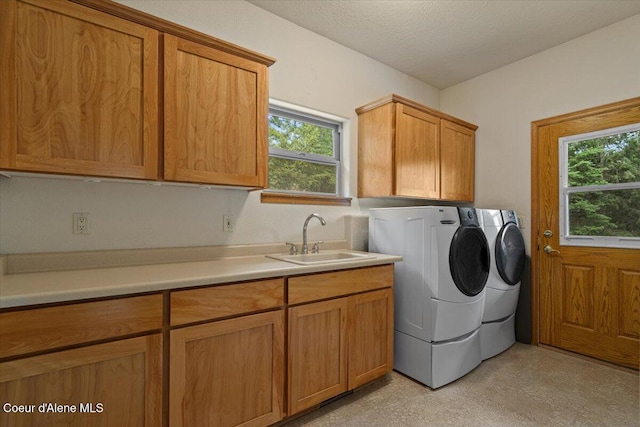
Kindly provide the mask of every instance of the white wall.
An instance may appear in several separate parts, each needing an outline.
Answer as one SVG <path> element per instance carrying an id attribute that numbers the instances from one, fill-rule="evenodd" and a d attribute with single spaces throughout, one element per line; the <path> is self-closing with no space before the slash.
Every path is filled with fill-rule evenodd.
<path id="1" fill-rule="evenodd" d="M 476 134 L 476 150 L 475 207 L 515 208 L 524 219 L 526 240 L 529 246 L 531 222 L 531 122 L 566 113 L 640 96 L 640 14 L 486 74 L 441 91 L 440 110 L 480 125 Z"/>
<path id="2" fill-rule="evenodd" d="M 640 15 L 634 17 L 440 92 L 382 64 L 303 29 L 243 1 L 155 1 L 121 0 L 124 4 L 276 58 L 277 62 L 270 69 L 270 95 L 275 98 L 348 118 L 350 122 L 345 159 L 348 195 L 356 195 L 356 107 L 394 92 L 479 125 L 476 143 L 476 207 L 515 208 L 525 219 L 525 237 L 529 243 L 530 217 L 530 125 L 531 121 L 640 95 Z M 12 253 L 279 242 L 300 239 L 302 223 L 307 214 L 316 211 L 329 221 L 321 231 L 316 223 L 310 228 L 310 238 L 341 239 L 345 233 L 345 215 L 360 214 L 360 209 L 384 203 L 354 199 L 353 208 L 279 205 L 261 205 L 258 192 L 171 187 L 150 187 L 143 184 L 101 183 L 35 178 L 0 178 L 0 253 Z M 88 237 L 71 235 L 72 212 L 90 212 L 92 232 Z M 236 215 L 236 232 L 222 233 L 222 214 Z"/>
<path id="3" fill-rule="evenodd" d="M 310 227 L 310 238 L 328 240 L 345 238 L 345 215 L 361 213 L 356 198 L 351 208 L 279 205 L 261 205 L 258 192 L 171 187 L 152 187 L 141 184 L 113 183 L 93 183 L 52 179 L 15 177 L 11 179 L 0 178 L 0 253 L 14 253 L 258 243 L 300 240 L 303 221 L 310 212 L 319 212 L 329 223 L 321 231 L 315 221 Z M 244 1 L 148 1 L 126 0 L 124 4 L 276 58 L 277 62 L 270 68 L 270 97 L 344 117 L 350 120 L 344 157 L 344 176 L 348 177 L 345 187 L 347 195 L 356 196 L 356 117 L 354 109 L 370 101 L 394 92 L 435 108 L 439 107 L 439 91 L 382 64 L 286 21 Z M 74 236 L 71 231 L 72 212 L 90 212 L 92 235 Z M 222 214 L 236 215 L 236 232 L 222 233 Z"/>

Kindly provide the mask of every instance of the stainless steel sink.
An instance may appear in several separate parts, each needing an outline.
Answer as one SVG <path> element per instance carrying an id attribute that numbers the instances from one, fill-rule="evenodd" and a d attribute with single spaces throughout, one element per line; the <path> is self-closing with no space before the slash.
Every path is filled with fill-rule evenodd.
<path id="1" fill-rule="evenodd" d="M 304 254 L 298 254 L 294 255 L 288 254 L 284 254 L 266 255 L 267 257 L 296 264 L 303 265 L 323 264 L 344 262 L 361 260 L 375 257 L 372 255 L 342 251 L 329 251 L 327 252 Z"/>

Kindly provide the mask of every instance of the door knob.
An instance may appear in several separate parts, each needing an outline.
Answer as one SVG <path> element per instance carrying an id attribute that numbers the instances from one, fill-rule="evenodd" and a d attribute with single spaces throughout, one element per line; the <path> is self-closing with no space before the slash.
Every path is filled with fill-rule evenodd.
<path id="1" fill-rule="evenodd" d="M 553 253 L 557 253 L 560 254 L 560 251 L 555 249 L 549 245 L 545 245 L 543 249 L 545 253 L 549 254 Z"/>

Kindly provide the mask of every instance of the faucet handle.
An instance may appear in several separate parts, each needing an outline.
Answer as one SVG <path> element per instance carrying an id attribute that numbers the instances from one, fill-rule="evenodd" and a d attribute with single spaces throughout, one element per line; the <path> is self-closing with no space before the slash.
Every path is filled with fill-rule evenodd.
<path id="1" fill-rule="evenodd" d="M 291 246 L 289 254 L 291 255 L 295 255 L 299 252 L 298 251 L 297 247 L 295 243 L 288 242 L 284 243 Z"/>
<path id="2" fill-rule="evenodd" d="M 315 243 L 314 244 L 312 248 L 312 253 L 319 253 L 319 245 L 324 243 L 324 241 L 319 241 Z"/>

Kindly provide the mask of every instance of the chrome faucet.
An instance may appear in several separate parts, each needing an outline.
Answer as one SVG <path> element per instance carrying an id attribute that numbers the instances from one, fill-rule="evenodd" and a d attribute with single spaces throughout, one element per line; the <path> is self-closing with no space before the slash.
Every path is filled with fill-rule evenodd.
<path id="1" fill-rule="evenodd" d="M 304 223 L 303 230 L 303 242 L 301 250 L 301 254 L 307 254 L 309 253 L 307 241 L 307 229 L 309 221 L 314 217 L 318 219 L 322 225 L 322 226 L 326 226 L 326 222 L 322 217 L 315 213 L 313 213 L 307 217 Z"/>

